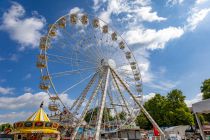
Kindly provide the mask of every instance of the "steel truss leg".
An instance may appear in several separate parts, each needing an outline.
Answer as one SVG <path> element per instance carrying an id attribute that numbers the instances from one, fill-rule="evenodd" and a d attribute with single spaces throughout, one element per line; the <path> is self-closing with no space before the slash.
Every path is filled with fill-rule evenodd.
<path id="1" fill-rule="evenodd" d="M 100 134 L 101 126 L 103 115 L 105 104 L 107 92 L 109 78 L 110 76 L 110 70 L 111 69 L 107 68 L 106 78 L 105 82 L 104 89 L 102 89 L 102 94 L 100 107 L 99 114 L 97 121 L 98 122 L 96 128 L 96 130 L 95 139 L 98 140 L 100 139 Z"/>
<path id="2" fill-rule="evenodd" d="M 75 111 L 71 114 L 76 115 L 77 113 L 77 112 L 81 106 L 84 101 L 85 98 L 90 88 L 94 82 L 96 78 L 98 73 L 95 73 L 93 77 L 91 79 L 86 87 L 78 98 L 73 104 L 70 109 L 71 111 L 76 105 L 76 109 L 73 110 Z"/>
<path id="3" fill-rule="evenodd" d="M 125 89 L 136 103 L 140 108 L 141 110 L 153 125 L 154 126 L 158 129 L 161 135 L 161 139 L 165 140 L 163 139 L 165 139 L 165 135 L 163 131 L 162 131 L 158 125 L 146 110 L 143 106 L 136 98 L 128 88 L 126 85 L 118 75 L 113 69 L 111 69 L 111 73 L 113 73 L 117 78 Z"/>
<path id="4" fill-rule="evenodd" d="M 74 140 L 77 134 L 79 128 L 83 122 L 86 115 L 88 111 L 91 104 L 91 103 L 97 94 L 100 87 L 102 83 L 103 79 L 102 77 L 99 81 L 97 86 L 94 90 L 91 96 L 84 109 L 81 115 L 79 122 L 77 123 L 73 133 L 71 137 L 71 140 Z"/>
<path id="5" fill-rule="evenodd" d="M 196 112 L 195 115 L 199 128 L 201 136 L 203 140 L 206 140 L 205 134 L 204 134 L 200 120 L 198 117 L 198 114 Z"/>

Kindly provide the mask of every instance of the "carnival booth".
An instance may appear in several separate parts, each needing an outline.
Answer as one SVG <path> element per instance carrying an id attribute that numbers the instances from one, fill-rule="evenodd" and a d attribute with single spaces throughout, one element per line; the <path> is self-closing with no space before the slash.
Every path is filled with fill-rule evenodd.
<path id="1" fill-rule="evenodd" d="M 43 104 L 41 104 L 39 109 L 33 114 L 25 121 L 18 122 L 14 123 L 14 131 L 12 132 L 14 135 L 14 139 L 17 140 L 55 140 L 59 140 L 60 138 L 60 132 L 58 131 L 57 130 L 59 126 L 59 124 L 55 122 L 51 122 L 47 115 L 42 108 Z"/>

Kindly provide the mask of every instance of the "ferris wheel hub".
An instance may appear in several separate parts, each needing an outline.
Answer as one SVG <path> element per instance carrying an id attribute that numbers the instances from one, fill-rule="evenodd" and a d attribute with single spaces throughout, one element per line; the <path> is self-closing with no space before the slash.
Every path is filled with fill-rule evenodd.
<path id="1" fill-rule="evenodd" d="M 116 69 L 116 64 L 114 60 L 112 59 L 101 59 L 101 66 L 104 67 L 108 67 L 108 66 L 114 69 L 115 67 Z"/>

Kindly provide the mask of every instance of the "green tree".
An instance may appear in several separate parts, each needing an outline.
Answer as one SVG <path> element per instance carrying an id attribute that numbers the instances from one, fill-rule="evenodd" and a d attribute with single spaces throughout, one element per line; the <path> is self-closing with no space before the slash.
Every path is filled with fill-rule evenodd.
<path id="1" fill-rule="evenodd" d="M 146 102 L 145 101 L 144 107 L 157 123 L 160 126 L 166 126 L 185 125 L 192 125 L 194 124 L 194 120 L 193 116 L 190 112 L 189 108 L 187 106 L 184 101 L 185 100 L 185 96 L 183 94 L 181 90 L 175 89 L 168 93 L 166 97 L 159 94 L 157 94 L 152 98 Z M 143 116 L 142 114 L 137 117 L 136 122 L 141 128 L 145 128 L 145 129 L 149 128 L 148 125 L 150 124 L 144 115 Z"/>
<path id="2" fill-rule="evenodd" d="M 7 123 L 3 124 L 1 124 L 0 127 L 0 132 L 2 132 L 7 128 L 11 128 L 12 129 L 13 128 L 11 124 Z"/>
<path id="3" fill-rule="evenodd" d="M 117 114 L 118 115 L 114 117 L 117 117 L 118 116 L 120 120 L 126 120 L 126 113 L 123 111 L 121 111 L 121 112 Z"/>
<path id="4" fill-rule="evenodd" d="M 160 95 L 161 94 L 156 94 L 155 96 L 146 102 L 145 102 L 144 106 L 145 108 L 148 112 L 153 118 L 160 126 L 164 126 L 166 121 L 165 114 L 165 109 L 166 99 L 165 97 Z M 150 129 L 152 127 L 151 124 L 146 117 L 146 116 L 141 113 L 137 118 L 136 120 L 136 124 L 142 128 L 146 129 Z"/>
<path id="5" fill-rule="evenodd" d="M 203 99 L 209 99 L 210 97 L 210 79 L 205 80 L 202 84 L 201 89 L 202 94 L 203 92 Z"/>
<path id="6" fill-rule="evenodd" d="M 93 109 L 90 109 L 87 113 L 85 117 L 85 121 L 87 122 L 94 121 L 97 119 L 97 115 L 99 111 L 99 108 L 97 107 Z M 109 108 L 104 108 L 103 116 L 102 121 L 109 121 L 107 120 L 112 121 L 113 119 L 113 117 L 112 116 Z"/>
<path id="7" fill-rule="evenodd" d="M 142 113 L 139 115 L 138 115 L 135 121 L 138 127 L 139 125 L 140 127 L 141 128 L 148 130 L 152 128 L 152 125 L 145 115 Z"/>
<path id="8" fill-rule="evenodd" d="M 166 117 L 170 119 L 169 124 L 174 126 L 175 125 L 193 125 L 194 123 L 193 115 L 191 113 L 189 109 L 184 101 L 185 100 L 185 96 L 183 94 L 181 90 L 175 89 L 171 91 L 167 94 L 167 101 L 165 110 L 166 112 Z"/>
<path id="9" fill-rule="evenodd" d="M 201 87 L 200 87 L 202 94 L 203 92 L 202 98 L 203 96 L 203 100 L 208 99 L 210 98 L 210 79 L 205 79 L 207 80 L 203 80 L 205 81 L 203 82 Z M 208 114 L 203 114 L 204 120 L 204 122 L 207 122 L 205 121 L 210 122 L 210 113 Z"/>

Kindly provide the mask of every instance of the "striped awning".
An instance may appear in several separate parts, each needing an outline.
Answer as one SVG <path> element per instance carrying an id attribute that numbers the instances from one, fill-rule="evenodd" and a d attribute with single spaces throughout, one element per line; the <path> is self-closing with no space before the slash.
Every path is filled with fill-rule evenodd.
<path id="1" fill-rule="evenodd" d="M 30 116 L 27 120 L 28 121 L 41 121 L 50 122 L 50 120 L 47 115 L 42 108 L 41 106 L 38 110 L 39 111 L 37 111 Z"/>

